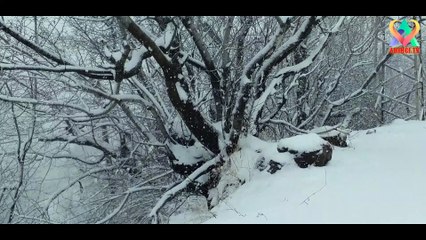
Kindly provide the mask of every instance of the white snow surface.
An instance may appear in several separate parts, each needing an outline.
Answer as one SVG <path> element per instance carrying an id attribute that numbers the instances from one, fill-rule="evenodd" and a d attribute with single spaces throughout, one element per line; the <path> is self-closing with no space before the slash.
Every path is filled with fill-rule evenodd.
<path id="1" fill-rule="evenodd" d="M 391 124 L 377 128 L 373 131 L 362 130 L 352 132 L 348 138 L 349 147 L 345 148 L 334 147 L 332 160 L 324 167 L 318 167 L 310 166 L 305 169 L 300 169 L 294 162 L 287 162 L 281 170 L 272 175 L 265 171 L 261 172 L 249 166 L 245 171 L 248 176 L 247 181 L 211 210 L 213 217 L 203 223 L 426 223 L 426 189 L 423 185 L 426 181 L 426 122 L 396 120 Z M 267 143 L 253 138 L 251 146 L 264 147 Z M 254 159 L 259 156 L 248 154 L 249 150 L 242 150 L 246 158 Z M 270 143 L 270 153 L 276 144 Z M 179 218 L 179 222 L 185 222 L 184 218 Z"/>

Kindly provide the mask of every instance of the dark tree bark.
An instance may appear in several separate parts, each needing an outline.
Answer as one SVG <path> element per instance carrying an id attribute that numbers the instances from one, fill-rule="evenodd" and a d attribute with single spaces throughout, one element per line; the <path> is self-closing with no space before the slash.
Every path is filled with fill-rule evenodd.
<path id="1" fill-rule="evenodd" d="M 308 87 L 307 76 L 305 76 L 307 75 L 301 76 L 297 79 L 298 83 L 296 93 L 297 100 L 296 105 L 297 118 L 296 121 L 296 126 L 299 126 L 302 122 L 306 120 L 307 116 L 307 115 L 304 111 L 303 103 L 303 98 L 307 91 L 308 91 Z M 301 44 L 296 51 L 295 56 L 295 62 L 296 64 L 300 63 L 304 60 L 305 60 L 307 56 L 307 52 L 306 47 Z M 306 69 L 301 71 L 301 73 L 306 72 Z"/>
<path id="2" fill-rule="evenodd" d="M 200 34 L 197 29 L 195 25 L 192 17 L 181 17 L 181 21 L 191 36 L 198 50 L 199 51 L 207 69 L 206 71 L 209 76 L 212 88 L 215 109 L 215 113 L 213 116 L 213 121 L 221 121 L 222 119 L 223 94 L 221 87 L 221 79 L 218 71 L 209 52 L 208 51 L 207 47 L 202 39 Z"/>
<path id="3" fill-rule="evenodd" d="M 179 76 L 183 76 L 182 71 L 182 65 L 176 60 L 179 55 L 179 41 L 175 40 L 169 52 L 172 57 L 171 61 L 167 58 L 165 54 L 145 32 L 129 17 L 116 17 L 121 21 L 123 25 L 131 34 L 134 37 L 148 49 L 151 49 L 152 55 L 160 66 L 165 76 L 165 80 L 168 96 L 172 104 L 178 112 L 189 129 L 200 142 L 209 149 L 212 153 L 217 154 L 220 152 L 219 146 L 218 133 L 214 128 L 195 107 L 190 98 L 183 100 L 180 97 L 177 88 L 176 83 L 180 83 L 180 84 L 189 97 L 187 82 L 181 77 L 180 79 Z"/>

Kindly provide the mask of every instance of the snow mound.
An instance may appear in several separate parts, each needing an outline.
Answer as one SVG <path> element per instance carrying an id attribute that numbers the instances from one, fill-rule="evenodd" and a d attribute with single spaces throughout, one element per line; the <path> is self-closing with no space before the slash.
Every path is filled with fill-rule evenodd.
<path id="1" fill-rule="evenodd" d="M 178 144 L 174 144 L 170 143 L 168 144 L 169 148 L 173 153 L 174 155 L 179 161 L 174 161 L 174 164 L 183 164 L 190 165 L 211 158 L 211 155 L 199 141 L 195 141 L 194 145 L 190 146 L 185 146 Z"/>
<path id="2" fill-rule="evenodd" d="M 280 164 L 283 166 L 292 165 L 297 166 L 294 160 L 294 156 L 288 152 L 284 153 L 279 153 L 277 150 L 277 143 L 273 143 L 267 142 L 253 136 L 248 136 L 240 139 L 241 150 L 236 152 L 230 156 L 228 163 L 223 166 L 222 175 L 217 187 L 210 192 L 211 205 L 214 206 L 221 200 L 227 197 L 235 191 L 242 184 L 251 181 L 260 175 L 271 175 L 268 172 L 269 165 L 268 164 L 271 160 Z M 259 164 L 265 164 L 264 168 L 260 168 Z"/>
<path id="3" fill-rule="evenodd" d="M 234 176 L 238 178 L 242 182 L 247 182 L 251 180 L 256 174 L 261 174 L 259 170 L 256 166 L 260 159 L 264 158 L 267 161 L 272 160 L 279 163 L 283 164 L 292 164 L 297 166 L 294 161 L 294 155 L 287 152 L 283 153 L 279 153 L 277 150 L 277 143 L 273 143 L 262 140 L 253 136 L 248 136 L 241 139 L 240 142 L 241 150 L 235 153 L 231 157 L 230 163 L 230 168 Z"/>

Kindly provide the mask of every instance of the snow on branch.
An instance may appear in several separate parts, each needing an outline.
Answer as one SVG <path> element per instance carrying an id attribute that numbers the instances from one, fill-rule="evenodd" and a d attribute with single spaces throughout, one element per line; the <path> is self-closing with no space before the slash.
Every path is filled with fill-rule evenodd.
<path id="1" fill-rule="evenodd" d="M 327 90 L 326 95 L 322 103 L 328 102 L 328 106 L 327 106 L 325 111 L 324 116 L 320 122 L 321 127 L 329 117 L 334 107 L 343 105 L 344 104 L 367 93 L 367 88 L 372 81 L 376 76 L 379 70 L 387 61 L 387 60 L 393 55 L 389 53 L 382 58 L 382 59 L 377 65 L 375 69 L 367 78 L 359 88 L 348 95 L 339 99 L 332 101 L 329 100 L 329 96 L 331 95 L 331 92 L 335 90 L 340 78 L 343 76 L 339 71 L 338 77 L 334 85 L 329 87 L 332 89 Z M 344 66 L 346 66 L 353 53 L 351 53 L 348 58 Z M 333 85 L 333 82 L 329 83 Z"/>
<path id="2" fill-rule="evenodd" d="M 37 44 L 28 39 L 27 39 L 17 32 L 5 25 L 5 23 L 0 19 L 0 29 L 14 38 L 21 43 L 33 50 L 37 53 L 58 64 L 63 65 L 68 65 L 71 67 L 76 65 L 53 53 L 48 51 Z M 78 73 L 85 76 L 92 78 L 98 79 L 113 80 L 114 78 L 114 74 L 110 72 L 112 71 L 104 72 L 101 74 L 94 72 L 78 71 Z"/>
<path id="3" fill-rule="evenodd" d="M 280 70 L 275 76 L 275 78 L 280 78 L 280 79 L 291 74 L 293 74 L 301 71 L 309 67 L 313 62 L 322 50 L 326 45 L 327 40 L 328 40 L 330 35 L 328 33 L 327 36 L 324 36 L 320 38 L 318 47 L 312 51 L 312 53 L 305 59 L 301 62 L 295 65 L 286 67 Z"/>
<path id="4" fill-rule="evenodd" d="M 197 139 L 213 153 L 220 153 L 218 134 L 217 130 L 206 119 L 201 112 L 194 108 L 194 105 L 190 98 L 185 102 L 179 97 L 176 86 L 176 82 L 180 82 L 184 87 L 186 84 L 182 75 L 182 65 L 172 61 L 169 56 L 164 53 L 155 42 L 143 28 L 138 25 L 128 16 L 119 16 L 117 18 L 130 33 L 135 38 L 151 52 L 155 60 L 160 66 L 165 76 L 167 92 L 170 100 L 172 104 L 178 111 L 185 123 Z M 176 48 L 171 48 L 171 54 L 179 55 L 179 50 L 177 46 Z"/>
<path id="5" fill-rule="evenodd" d="M 200 33 L 194 24 L 192 18 L 187 16 L 188 17 L 182 17 L 180 18 L 187 31 L 188 31 L 194 42 L 198 50 L 207 69 L 206 69 L 211 79 L 211 81 L 220 81 L 221 79 L 214 63 L 212 57 L 208 51 L 207 45 L 205 43 L 202 39 L 202 37 Z"/>
<path id="6" fill-rule="evenodd" d="M 255 125 L 255 121 L 259 113 L 259 112 L 263 107 L 265 103 L 267 98 L 275 92 L 275 86 L 280 83 L 281 80 L 277 78 L 274 78 L 267 88 L 258 99 L 257 98 L 253 104 L 253 109 L 250 118 L 250 131 L 253 135 L 256 129 Z"/>
<path id="7" fill-rule="evenodd" d="M 266 55 L 274 47 L 278 37 L 282 34 L 281 30 L 277 30 L 273 37 L 272 38 L 261 50 L 257 52 L 255 56 L 251 58 L 251 59 L 245 66 L 243 70 L 243 74 L 247 76 L 249 79 L 250 75 L 250 74 L 256 66 L 256 65 L 260 63 L 261 61 Z"/>
<path id="8" fill-rule="evenodd" d="M 167 202 L 168 201 L 174 197 L 180 192 L 185 189 L 188 185 L 194 181 L 202 175 L 206 173 L 216 166 L 216 165 L 221 163 L 223 161 L 222 156 L 222 154 L 220 154 L 208 161 L 203 164 L 180 183 L 169 190 L 165 193 L 163 195 L 151 211 L 149 215 L 149 216 L 152 220 L 152 223 L 159 223 L 158 220 L 158 213 L 159 211 Z"/>
<path id="9" fill-rule="evenodd" d="M 321 52 L 326 46 L 331 36 L 339 31 L 339 29 L 345 17 L 341 17 L 330 32 L 320 38 L 318 45 L 312 52 L 308 57 L 301 62 L 295 65 L 283 68 L 277 73 L 272 81 L 268 87 L 264 91 L 260 97 L 255 101 L 254 106 L 250 120 L 251 126 L 252 131 L 255 130 L 254 126 L 254 122 L 263 106 L 265 102 L 267 97 L 271 94 L 274 89 L 275 85 L 277 85 L 283 78 L 287 78 L 289 75 L 297 73 L 308 68 L 314 61 Z"/>
<path id="10" fill-rule="evenodd" d="M 151 38 L 149 33 L 145 31 L 142 27 L 138 26 L 130 17 L 126 16 L 117 16 L 116 18 L 120 21 L 127 30 L 140 42 L 148 49 L 148 51 L 152 52 L 153 56 L 158 63 L 163 66 L 166 67 L 172 68 L 172 64 L 169 59 L 162 51 L 155 41 Z"/>
<path id="11" fill-rule="evenodd" d="M 340 99 L 334 101 L 330 101 L 330 104 L 334 106 L 339 106 L 349 101 L 354 98 L 358 97 L 364 93 L 366 89 L 375 77 L 377 74 L 382 65 L 384 65 L 388 59 L 393 55 L 389 53 L 388 54 L 383 57 L 383 58 L 378 64 L 375 69 L 364 82 L 359 89 L 358 89 L 347 96 L 344 97 Z"/>
<path id="12" fill-rule="evenodd" d="M 59 72 L 73 72 L 81 74 L 95 74 L 98 76 L 97 78 L 110 80 L 110 77 L 114 75 L 114 70 L 110 69 L 106 69 L 86 67 L 73 66 L 67 65 L 63 65 L 55 67 L 49 67 L 38 65 L 31 65 L 9 64 L 0 64 L 0 71 L 13 70 L 23 70 L 36 71 Z"/>
<path id="13" fill-rule="evenodd" d="M 145 86 L 145 85 L 140 82 L 141 81 L 133 80 L 135 81 L 131 80 L 129 81 L 134 84 L 138 89 L 142 91 L 144 95 L 148 98 L 152 105 L 156 108 L 163 120 L 164 121 L 168 119 L 170 119 L 170 115 L 166 108 L 162 103 L 162 101 L 160 101 L 152 94 L 149 91 Z"/>
<path id="14" fill-rule="evenodd" d="M 133 112 L 130 109 L 124 102 L 119 102 L 119 105 L 123 111 L 136 128 L 137 132 L 141 134 L 142 136 L 146 137 L 149 141 L 150 142 L 158 145 L 161 144 L 153 134 L 149 131 L 143 131 L 142 126 L 145 128 L 147 128 L 148 127 L 144 124 L 140 124 Z"/>
<path id="15" fill-rule="evenodd" d="M 81 21 L 85 21 L 100 22 L 104 22 L 108 21 L 112 19 L 112 16 L 107 16 L 98 18 L 92 17 L 87 17 L 73 16 L 69 16 L 70 18 Z"/>
<path id="16" fill-rule="evenodd" d="M 0 95 L 0 100 L 2 100 L 6 102 L 17 103 L 23 103 L 41 105 L 54 106 L 65 107 L 77 110 L 85 113 L 90 116 L 93 114 L 88 110 L 78 105 L 57 101 L 37 100 L 29 98 L 13 97 L 5 95 Z"/>
<path id="17" fill-rule="evenodd" d="M 1 30 L 7 33 L 14 38 L 26 46 L 32 49 L 41 55 L 49 59 L 54 61 L 59 64 L 66 65 L 74 65 L 69 62 L 63 59 L 55 54 L 48 51 L 44 49 L 40 46 L 33 42 L 25 38 L 19 33 L 15 31 L 7 26 L 5 24 L 1 19 L 0 21 L 0 30 Z"/>
<path id="18" fill-rule="evenodd" d="M 70 155 L 49 155 L 42 153 L 33 151 L 34 155 L 39 156 L 40 156 L 53 159 L 70 159 L 81 162 L 88 165 L 94 165 L 98 164 L 104 160 L 105 159 L 105 155 L 102 156 L 99 160 L 91 162 L 89 162 L 80 158 L 76 156 Z"/>
<path id="19" fill-rule="evenodd" d="M 309 17 L 309 19 L 303 22 L 300 27 L 293 36 L 292 36 L 273 53 L 269 58 L 265 60 L 260 68 L 257 72 L 255 78 L 257 83 L 259 79 L 268 75 L 273 66 L 280 62 L 292 52 L 312 30 L 314 26 L 318 23 L 318 19 L 314 17 Z"/>
<path id="20" fill-rule="evenodd" d="M 274 16 L 275 19 L 278 23 L 282 31 L 288 30 L 286 29 L 289 27 L 291 18 L 293 17 L 291 16 Z"/>
<path id="21" fill-rule="evenodd" d="M 123 208 L 129 197 L 132 193 L 149 190 L 161 190 L 167 187 L 168 186 L 159 186 L 161 187 L 153 186 L 141 186 L 163 177 L 172 173 L 174 172 L 172 171 L 168 171 L 164 173 L 154 177 L 141 183 L 136 186 L 130 188 L 122 194 L 124 194 L 125 195 L 123 199 L 117 208 L 115 208 L 112 212 L 102 219 L 96 222 L 96 224 L 102 224 L 107 222 L 110 220 L 120 212 Z M 116 197 L 113 197 L 111 200 Z"/>
<path id="22" fill-rule="evenodd" d="M 179 63 L 184 64 L 182 63 L 187 62 L 193 66 L 194 66 L 202 70 L 206 71 L 207 69 L 207 67 L 200 61 L 190 56 L 189 55 L 188 53 L 181 50 L 179 53 L 179 58 L 180 56 L 181 62 Z"/>
<path id="23" fill-rule="evenodd" d="M 104 218 L 96 222 L 96 224 L 101 224 L 105 223 L 110 220 L 119 213 L 124 206 L 128 199 L 130 195 L 130 193 L 127 193 L 124 197 L 122 201 L 119 206 L 115 209 L 114 210 L 114 211 L 109 214 Z"/>
<path id="24" fill-rule="evenodd" d="M 408 103 L 401 100 L 398 100 L 398 99 L 387 95 L 377 91 L 378 92 L 374 91 L 369 91 L 367 92 L 373 93 L 385 98 L 390 99 L 388 100 L 393 101 L 414 109 L 416 108 L 416 106 Z M 410 92 L 412 91 L 414 90 L 410 90 Z"/>
<path id="25" fill-rule="evenodd" d="M 113 157 L 116 157 L 116 152 L 115 154 L 116 149 L 111 148 L 109 144 L 105 142 L 98 139 L 96 140 L 92 138 L 85 136 L 78 136 L 80 137 L 73 136 L 69 136 L 65 135 L 63 136 L 51 137 L 39 138 L 39 141 L 50 142 L 55 142 L 55 141 L 71 143 L 79 145 L 88 146 L 93 147 L 103 152 L 104 154 L 109 155 Z"/>
<path id="26" fill-rule="evenodd" d="M 338 32 L 341 25 L 346 17 L 342 16 L 330 32 L 326 33 L 326 35 L 321 37 L 317 46 L 308 57 L 301 62 L 295 65 L 283 68 L 277 73 L 275 77 L 277 78 L 279 77 L 288 76 L 288 74 L 293 74 L 301 71 L 305 69 L 310 66 L 319 54 L 326 46 L 329 41 L 330 37 L 334 34 Z"/>
<path id="27" fill-rule="evenodd" d="M 114 101 L 116 103 L 109 104 L 109 107 L 100 109 L 93 110 L 91 111 L 78 105 L 74 104 L 67 103 L 59 101 L 37 100 L 29 98 L 13 97 L 4 95 L 0 95 L 0 99 L 6 102 L 34 104 L 38 105 L 55 106 L 64 107 L 74 109 L 82 112 L 86 114 L 87 116 L 92 117 L 101 115 L 105 114 L 114 108 L 117 102 L 140 102 L 150 106 L 150 102 L 143 99 L 137 95 L 118 95 L 120 94 L 113 95 L 109 95 L 100 91 L 94 91 L 97 93 L 106 98 Z M 64 117 L 73 118 L 84 117 L 78 114 L 73 115 L 64 116 Z"/>

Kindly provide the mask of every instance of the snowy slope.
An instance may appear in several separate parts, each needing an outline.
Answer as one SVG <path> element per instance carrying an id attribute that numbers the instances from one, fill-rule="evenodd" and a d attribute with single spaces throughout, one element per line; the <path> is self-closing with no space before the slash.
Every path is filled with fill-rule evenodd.
<path id="1" fill-rule="evenodd" d="M 311 166 L 305 169 L 298 168 L 295 163 L 285 164 L 282 170 L 272 175 L 265 171 L 251 170 L 250 179 L 211 211 L 214 216 L 204 223 L 426 223 L 426 122 L 396 120 L 390 125 L 378 128 L 373 133 L 369 134 L 365 131 L 353 132 L 349 137 L 349 148 L 334 148 L 333 157 L 326 167 L 317 167 Z"/>

